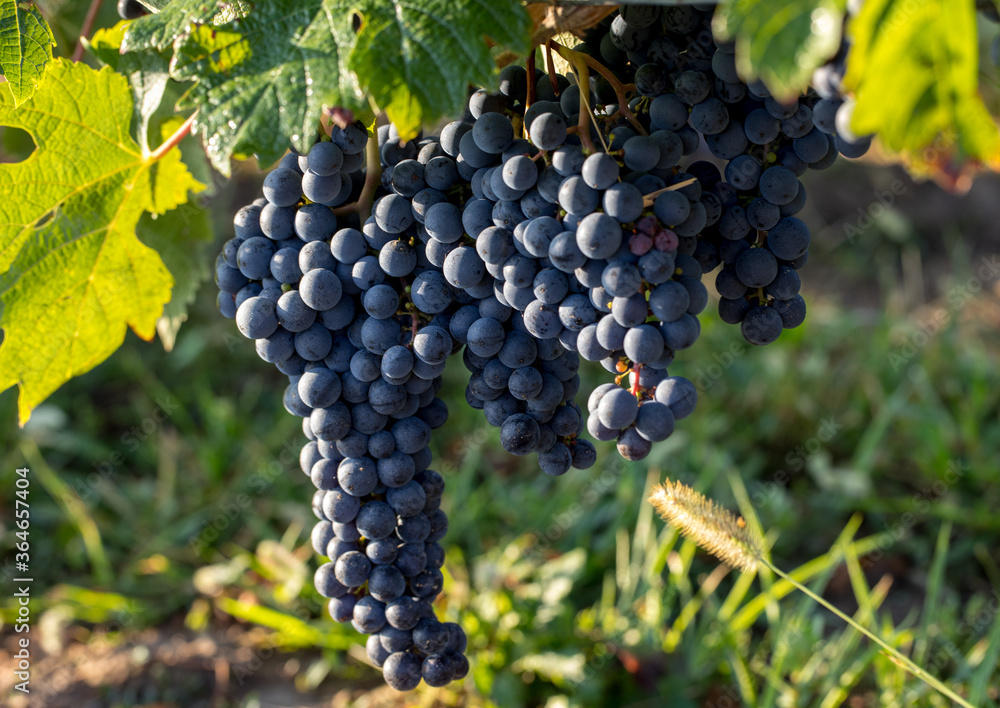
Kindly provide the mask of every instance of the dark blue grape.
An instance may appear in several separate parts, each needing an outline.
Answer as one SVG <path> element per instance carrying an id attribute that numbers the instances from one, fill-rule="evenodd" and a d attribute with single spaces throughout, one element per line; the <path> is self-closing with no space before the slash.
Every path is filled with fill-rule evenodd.
<path id="1" fill-rule="evenodd" d="M 383 675 L 387 684 L 397 691 L 411 691 L 420 684 L 422 663 L 416 656 L 410 653 L 401 651 L 389 655 L 383 665 Z"/>
<path id="2" fill-rule="evenodd" d="M 766 345 L 776 340 L 779 336 L 783 326 L 782 319 L 778 312 L 772 308 L 758 305 L 750 309 L 745 315 L 741 325 L 741 332 L 748 342 L 757 345 Z"/>
<path id="3" fill-rule="evenodd" d="M 268 174 L 265 178 L 263 186 L 263 193 L 268 202 L 280 207 L 294 206 L 302 196 L 302 175 L 295 170 L 279 167 Z"/>

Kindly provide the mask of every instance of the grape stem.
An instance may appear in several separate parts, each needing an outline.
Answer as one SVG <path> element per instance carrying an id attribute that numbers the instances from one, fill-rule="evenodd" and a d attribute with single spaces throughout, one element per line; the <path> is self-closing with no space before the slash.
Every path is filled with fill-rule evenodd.
<path id="1" fill-rule="evenodd" d="M 83 40 L 90 35 L 98 13 L 102 4 L 102 0 L 92 0 L 82 25 L 79 38 L 72 57 L 72 62 L 79 62 L 82 58 L 84 51 L 84 45 Z"/>
<path id="2" fill-rule="evenodd" d="M 382 170 L 378 142 L 377 129 L 370 137 L 366 145 L 366 173 L 364 185 L 357 201 L 334 209 L 333 213 L 338 216 L 354 213 L 358 214 L 362 224 L 371 216 L 371 210 L 375 193 L 381 181 Z"/>
<path id="3" fill-rule="evenodd" d="M 155 162 L 159 160 L 171 150 L 179 144 L 190 132 L 200 110 L 197 110 L 185 120 L 183 124 L 154 151 L 148 155 L 147 162 Z"/>
<path id="4" fill-rule="evenodd" d="M 418 330 L 419 316 L 415 306 L 412 301 L 412 297 L 411 293 L 408 293 L 409 284 L 406 277 L 400 277 L 400 279 L 402 293 L 406 294 L 408 309 L 410 307 L 414 308 L 410 311 L 411 319 L 411 339 L 409 345 L 412 348 Z"/>
<path id="5" fill-rule="evenodd" d="M 550 40 L 549 43 L 568 61 L 575 66 L 580 62 L 601 74 L 611 85 L 615 91 L 619 106 L 618 112 L 630 122 L 640 135 L 648 135 L 648 133 L 628 106 L 626 94 L 630 87 L 634 89 L 633 85 L 626 85 L 617 79 L 609 69 L 593 58 L 581 52 L 577 52 Z"/>
<path id="6" fill-rule="evenodd" d="M 545 54 L 547 75 L 554 94 L 557 98 L 560 93 L 552 52 L 552 42 L 550 41 L 545 44 Z"/>
<path id="7" fill-rule="evenodd" d="M 638 398 L 640 391 L 640 387 L 639 380 L 641 369 L 641 365 L 634 362 L 632 370 L 634 377 L 634 379 L 631 391 L 632 395 Z"/>
<path id="8" fill-rule="evenodd" d="M 358 200 L 358 214 L 363 224 L 371 215 L 371 210 L 375 192 L 381 181 L 382 171 L 378 141 L 378 134 L 375 130 L 366 145 L 367 172 L 363 188 Z"/>
<path id="9" fill-rule="evenodd" d="M 545 47 L 550 66 L 550 77 L 554 72 L 551 50 L 554 46 L 570 64 L 577 76 L 577 84 L 579 88 L 579 115 L 576 133 L 577 133 L 586 152 L 594 152 L 595 148 L 590 137 L 590 123 L 591 111 L 588 103 L 589 87 L 589 71 L 587 65 L 578 59 L 581 53 L 565 50 L 571 54 L 567 55 L 562 51 L 566 48 L 556 44 L 550 40 Z"/>

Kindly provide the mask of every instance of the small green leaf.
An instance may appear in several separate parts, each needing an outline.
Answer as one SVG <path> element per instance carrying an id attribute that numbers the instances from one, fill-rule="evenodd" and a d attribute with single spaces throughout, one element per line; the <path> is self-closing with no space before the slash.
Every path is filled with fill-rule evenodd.
<path id="1" fill-rule="evenodd" d="M 275 0 L 259 5 L 245 17 L 223 25 L 199 28 L 191 32 L 177 49 L 172 65 L 172 75 L 179 80 L 197 79 L 184 104 L 200 108 L 194 131 L 201 136 L 214 167 L 228 176 L 230 158 L 234 153 L 256 154 L 263 165 L 271 164 L 287 150 L 290 142 L 303 152 L 316 137 L 323 106 L 364 107 L 364 98 L 348 65 L 344 47 L 351 48 L 354 36 L 349 13 L 328 11 L 321 0 Z"/>
<path id="2" fill-rule="evenodd" d="M 519 53 L 527 52 L 530 21 L 522 4 L 516 0 L 418 0 L 364 1 L 326 0 L 326 7 L 345 13 L 356 6 L 364 19 L 351 56 L 350 66 L 358 75 L 362 86 L 395 124 L 404 140 L 415 136 L 422 124 L 441 116 L 460 112 L 470 83 L 488 84 L 493 77 L 495 66 L 484 37 L 490 37 L 498 44 Z"/>
<path id="3" fill-rule="evenodd" d="M 901 153 L 921 170 L 947 174 L 961 173 L 969 167 L 968 160 L 977 161 L 994 168 L 1000 166 L 1000 134 L 979 93 L 978 41 L 975 0 L 868 0 L 848 27 L 853 42 L 844 83 L 857 99 L 852 126 L 858 134 L 877 133 L 886 147 Z"/>
<path id="4" fill-rule="evenodd" d="M 128 131 L 134 108 L 126 79 L 108 68 L 98 72 L 84 65 L 56 59 L 49 68 L 46 80 L 28 101 L 15 110 L 12 97 L 0 93 L 0 124 L 22 129 L 31 134 L 38 148 L 24 162 L 0 166 L 0 181 L 5 187 L 5 197 L 0 203 L 0 324 L 5 332 L 0 348 L 0 391 L 16 384 L 20 387 L 19 416 L 23 425 L 32 409 L 68 379 L 88 371 L 108 357 L 124 340 L 126 324 L 146 340 L 153 336 L 156 322 L 170 298 L 171 276 L 157 253 L 136 239 L 135 228 L 143 212 L 162 214 L 187 201 L 188 192 L 202 189 L 181 162 L 178 150 L 170 150 L 157 162 L 143 156 Z"/>
<path id="5" fill-rule="evenodd" d="M 42 78 L 48 64 L 52 59 L 52 48 L 56 42 L 50 27 L 34 5 L 16 0 L 0 0 L 0 69 L 7 80 L 6 84 L 14 99 L 14 106 L 18 106 L 29 98 Z"/>
<path id="6" fill-rule="evenodd" d="M 155 218 L 148 214 L 142 215 L 137 228 L 137 235 L 141 241 L 159 254 L 174 280 L 171 297 L 155 327 L 164 347 L 168 352 L 172 349 L 181 325 L 187 318 L 187 309 L 194 301 L 200 285 L 209 278 L 212 259 L 209 250 L 213 242 L 212 226 L 207 209 L 188 203 Z"/>
<path id="7" fill-rule="evenodd" d="M 148 135 L 149 121 L 160 105 L 169 79 L 168 60 L 157 52 L 152 51 L 120 53 L 120 49 L 129 23 L 123 20 L 112 28 L 98 30 L 88 44 L 88 49 L 104 64 L 127 76 L 133 92 L 135 112 L 138 129 L 138 141 L 145 154 L 149 153 Z"/>
<path id="8" fill-rule="evenodd" d="M 839 49 L 846 0 L 735 0 L 720 6 L 713 22 L 714 32 L 725 40 L 735 40 L 737 67 L 741 75 L 749 79 L 761 79 L 774 96 L 782 100 L 792 100 L 806 89 L 815 69 L 834 56 Z"/>

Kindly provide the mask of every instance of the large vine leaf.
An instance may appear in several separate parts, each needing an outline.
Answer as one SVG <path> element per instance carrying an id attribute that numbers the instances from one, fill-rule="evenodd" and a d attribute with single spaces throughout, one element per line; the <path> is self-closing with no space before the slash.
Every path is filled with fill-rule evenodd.
<path id="1" fill-rule="evenodd" d="M 48 63 L 52 61 L 52 48 L 56 42 L 50 27 L 34 5 L 14 0 L 0 0 L 0 69 L 7 80 L 6 84 L 13 97 L 15 108 L 29 98 L 42 78 Z"/>
<path id="2" fill-rule="evenodd" d="M 459 113 L 467 96 L 467 87 L 470 83 L 489 84 L 495 68 L 484 37 L 490 37 L 498 44 L 519 53 L 526 53 L 532 23 L 522 4 L 516 0 L 403 0 L 369 1 L 358 4 L 364 20 L 349 62 L 363 87 L 396 125 L 403 138 L 415 136 L 423 123 L 439 116 Z M 326 0 L 329 7 L 349 7 L 341 0 Z"/>
<path id="3" fill-rule="evenodd" d="M 857 100 L 852 127 L 860 134 L 876 132 L 887 147 L 904 154 L 918 169 L 952 176 L 953 185 L 959 183 L 970 159 L 996 169 L 1000 166 L 1000 134 L 979 93 L 977 26 L 974 0 L 867 0 L 848 28 L 853 41 L 844 87 L 854 92 Z"/>
<path id="4" fill-rule="evenodd" d="M 194 301 L 201 284 L 211 276 L 212 256 L 209 251 L 213 243 L 213 233 L 208 211 L 189 202 L 155 218 L 149 214 L 142 215 L 137 228 L 137 234 L 141 242 L 158 252 L 172 277 L 174 284 L 170 299 L 156 323 L 156 330 L 166 351 L 172 350 L 181 324 L 186 321 L 188 308 Z"/>
<path id="5" fill-rule="evenodd" d="M 5 198 L 0 203 L 0 324 L 5 332 L 0 348 L 0 391 L 16 384 L 20 387 L 19 416 L 23 425 L 32 409 L 69 378 L 84 373 L 103 361 L 123 342 L 127 324 L 142 338 L 151 339 L 165 303 L 170 301 L 172 278 L 157 253 L 136 239 L 136 226 L 143 212 L 162 214 L 187 201 L 188 192 L 202 189 L 182 164 L 177 150 L 168 151 L 159 159 L 144 156 L 128 131 L 134 109 L 126 78 L 106 68 L 98 72 L 84 65 L 56 59 L 34 95 L 15 111 L 12 97 L 0 94 L 0 125 L 20 128 L 31 134 L 38 148 L 22 163 L 0 166 L 0 182 L 5 186 Z"/>
<path id="6" fill-rule="evenodd" d="M 735 40 L 737 67 L 741 74 L 750 79 L 761 79 L 772 93 L 780 99 L 793 99 L 806 89 L 815 69 L 834 56 L 840 47 L 846 0 L 734 0 L 720 5 L 713 22 L 713 31 L 725 40 Z"/>
<path id="7" fill-rule="evenodd" d="M 230 156 L 255 154 L 263 164 L 270 164 L 286 151 L 289 140 L 296 149 L 305 150 L 315 138 L 323 108 L 336 106 L 366 113 L 373 104 L 385 109 L 404 137 L 414 135 L 423 122 L 461 110 L 469 82 L 489 82 L 495 67 L 485 37 L 517 51 L 526 51 L 531 22 L 519 0 L 277 0 L 257 4 L 249 13 L 227 22 L 189 26 L 178 41 L 170 72 L 175 79 L 195 82 L 183 105 L 200 108 L 194 131 L 201 136 L 215 168 L 228 175 Z M 174 0 L 163 13 L 183 2 L 189 5 L 197 0 Z M 134 31 L 129 29 L 125 47 L 130 48 Z"/>
<path id="8" fill-rule="evenodd" d="M 210 277 L 214 256 L 211 252 L 214 238 L 210 213 L 203 205 L 194 202 L 202 201 L 214 192 L 211 184 L 198 195 L 198 199 L 181 205 L 163 215 L 144 214 L 137 225 L 136 233 L 140 241 L 156 251 L 163 260 L 174 281 L 171 297 L 156 324 L 156 331 L 166 351 L 172 350 L 181 326 L 187 319 L 188 308 L 193 303 L 202 283 Z M 194 177 L 211 183 L 211 169 L 199 144 L 189 136 L 178 145 L 182 158 Z M 164 141 L 176 133 L 184 121 L 180 116 L 172 116 L 162 122 L 158 129 Z"/>
<path id="9" fill-rule="evenodd" d="M 172 75 L 179 80 L 198 80 L 187 96 L 187 105 L 200 107 L 194 132 L 201 135 L 214 168 L 228 175 L 231 154 L 256 154 L 263 165 L 272 163 L 287 150 L 289 138 L 296 147 L 304 151 L 316 135 L 323 105 L 363 106 L 363 96 L 349 68 L 344 47 L 351 47 L 353 38 L 349 15 L 329 13 L 320 0 L 277 0 L 256 6 L 247 16 L 219 26 L 204 26 L 191 33 L 179 47 L 172 64 Z"/>
<path id="10" fill-rule="evenodd" d="M 145 154 L 149 152 L 148 137 L 149 121 L 160 105 L 169 79 L 167 58 L 155 51 L 148 51 L 121 53 L 121 48 L 129 22 L 123 21 L 111 28 L 98 30 L 87 44 L 88 49 L 104 64 L 127 76 L 134 95 L 134 111 L 137 122 L 138 141 Z"/>

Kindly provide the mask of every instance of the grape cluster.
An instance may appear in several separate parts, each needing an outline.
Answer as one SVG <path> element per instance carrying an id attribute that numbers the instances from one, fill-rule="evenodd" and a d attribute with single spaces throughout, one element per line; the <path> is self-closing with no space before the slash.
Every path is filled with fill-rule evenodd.
<path id="1" fill-rule="evenodd" d="M 505 104 L 501 97 L 479 92 L 470 99 L 470 107 L 481 117 L 473 122 L 455 121 L 444 127 L 440 135 L 402 145 L 390 125 L 382 129 L 382 184 L 392 193 L 380 198 L 366 227 L 374 232 L 403 229 L 432 268 L 419 273 L 410 289 L 416 320 L 427 316 L 448 317 L 447 330 L 433 333 L 434 341 L 448 341 L 448 355 L 453 341 L 463 348 L 463 361 L 470 373 L 465 399 L 500 431 L 502 447 L 514 455 L 536 454 L 541 471 L 556 477 L 572 467 L 587 468 L 597 459 L 593 444 L 579 437 L 583 427 L 582 413 L 573 400 L 580 386 L 578 355 L 562 346 L 559 339 L 564 320 L 572 319 L 571 277 L 532 255 L 531 238 L 546 241 L 562 229 L 554 205 L 544 200 L 535 188 L 538 167 L 527 155 L 539 152 L 526 140 L 515 141 L 510 117 L 492 110 Z M 528 236 L 519 226 L 528 227 L 523 208 L 535 214 Z M 422 326 L 418 338 L 431 330 Z"/>
<path id="2" fill-rule="evenodd" d="M 535 455 L 541 472 L 555 476 L 594 465 L 597 451 L 582 435 L 616 443 L 621 456 L 641 460 L 696 408 L 697 390 L 688 379 L 668 373 L 678 353 L 695 345 L 710 296 L 701 279 L 714 269 L 720 316 L 755 344 L 767 344 L 805 319 L 798 270 L 808 261 L 809 229 L 796 217 L 806 201 L 801 175 L 866 151 L 870 140 L 849 133 L 852 102 L 838 93 L 847 49 L 815 75 L 816 88 L 790 103 L 777 102 L 761 84 L 746 84 L 737 73 L 732 47 L 714 42 L 708 7 L 627 5 L 566 54 L 605 66 L 582 88 L 576 78 L 511 65 L 500 72 L 499 90 L 471 93 L 466 114 L 434 135 L 404 141 L 393 125 L 381 125 L 373 137 L 360 125 L 338 128 L 303 155 L 289 153 L 264 181 L 264 198 L 240 210 L 216 268 L 220 310 L 256 343 L 257 353 L 289 377 L 284 406 L 303 419 L 302 468 L 315 485 L 313 546 L 327 561 L 314 578 L 334 618 L 369 634 L 367 654 L 393 688 L 407 691 L 422 681 L 436 687 L 467 675 L 466 638 L 457 624 L 438 622 L 430 604 L 442 588 L 443 478 L 430 468 L 429 436 L 446 421 L 447 409 L 437 396 L 447 358 L 460 351 L 469 376 L 465 400 L 500 431 L 501 444 L 512 455 Z M 576 401 L 581 360 L 599 363 L 613 378 L 588 393 L 586 422 Z M 363 224 L 353 207 L 363 195 L 376 197 Z"/>
<path id="3" fill-rule="evenodd" d="M 391 214 L 385 204 L 399 204 L 400 219 L 405 216 L 404 197 L 412 195 L 412 213 L 427 260 L 441 271 L 423 275 L 446 283 L 461 306 L 451 316 L 450 333 L 464 348 L 463 359 L 471 373 L 466 399 L 500 429 L 503 448 L 516 455 L 537 454 L 540 470 L 553 476 L 594 464 L 594 446 L 580 438 L 584 420 L 573 399 L 579 388 L 579 359 L 598 361 L 616 377 L 618 391 L 598 409 L 599 396 L 592 396 L 588 430 L 598 440 L 618 439 L 621 455 L 638 460 L 673 432 L 675 419 L 691 412 L 694 400 L 691 382 L 666 375 L 675 352 L 692 346 L 701 331 L 697 316 L 709 301 L 698 260 L 678 252 L 680 235 L 694 239 L 709 218 L 696 180 L 677 166 L 686 149 L 675 134 L 663 130 L 644 137 L 626 128 L 614 128 L 608 139 L 623 142 L 622 157 L 604 152 L 586 153 L 579 137 L 566 127 L 578 121 L 579 93 L 565 76 L 554 77 L 563 99 L 538 99 L 526 110 L 527 70 L 513 65 L 501 73 L 499 94 L 478 91 L 470 97 L 468 116 L 445 126 L 439 138 L 420 139 L 408 153 L 388 131 L 382 150 L 384 186 L 394 191 L 375 208 L 375 225 L 384 229 Z M 534 79 L 539 96 L 551 89 L 553 79 L 543 74 Z M 647 208 L 645 196 L 655 193 L 656 209 Z M 518 138 L 515 124 L 521 125 L 528 138 Z M 618 387 L 627 372 L 630 389 Z M 431 303 L 413 301 L 424 311 Z M 445 298 L 430 309 L 446 307 Z"/>
<path id="4" fill-rule="evenodd" d="M 809 169 L 827 169 L 841 155 L 857 158 L 867 151 L 872 139 L 855 135 L 849 130 L 854 104 L 839 93 L 848 49 L 846 43 L 835 58 L 815 72 L 813 91 L 790 102 L 778 102 L 760 82 L 746 84 L 737 73 L 733 45 L 716 43 L 711 33 L 711 12 L 691 6 L 675 7 L 627 6 L 577 48 L 612 65 L 622 80 L 634 82 L 638 94 L 630 105 L 653 133 L 672 132 L 684 143 L 699 144 L 715 159 L 694 161 L 685 169 L 698 178 L 708 216 L 696 238 L 682 233 L 680 252 L 694 255 L 706 273 L 722 265 L 715 279 L 720 319 L 739 326 L 746 340 L 758 346 L 774 342 L 783 329 L 798 327 L 804 320 L 807 306 L 799 293 L 801 282 L 797 271 L 807 262 L 810 233 L 807 225 L 796 216 L 806 203 L 806 189 L 798 179 Z M 669 212 L 672 202 L 655 211 L 660 219 L 678 218 Z"/>
<path id="5" fill-rule="evenodd" d="M 316 570 L 315 586 L 328 603 L 330 616 L 368 634 L 367 654 L 393 688 L 409 691 L 422 680 L 437 687 L 467 674 L 466 638 L 458 624 L 438 622 L 431 605 L 442 589 L 444 552 L 440 544 L 449 523 L 440 506 L 445 481 L 431 466 L 430 434 L 447 420 L 447 407 L 437 396 L 445 360 L 454 350 L 444 315 L 419 328 L 399 296 L 409 289 L 401 285 L 417 266 L 417 254 L 398 228 L 393 235 L 371 222 L 360 229 L 340 223 L 331 208 L 358 197 L 368 133 L 353 125 L 314 145 L 307 155 L 288 155 L 264 180 L 264 199 L 240 210 L 234 221 L 236 236 L 226 243 L 216 265 L 220 311 L 235 320 L 241 334 L 255 341 L 258 354 L 289 377 L 283 401 L 288 412 L 302 417 L 307 442 L 300 453 L 301 468 L 317 488 L 311 505 L 318 520 L 311 535 L 315 552 L 330 559 Z"/>

